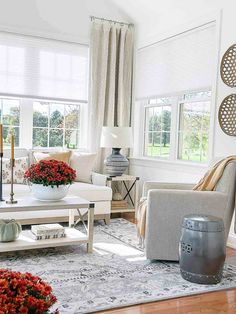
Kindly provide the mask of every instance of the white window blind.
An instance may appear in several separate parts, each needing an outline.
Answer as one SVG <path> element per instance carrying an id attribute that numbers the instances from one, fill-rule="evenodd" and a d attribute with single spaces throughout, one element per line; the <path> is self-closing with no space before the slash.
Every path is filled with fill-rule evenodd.
<path id="1" fill-rule="evenodd" d="M 79 44 L 67 43 L 55 40 L 45 39 L 35 37 L 4 33 L 0 33 L 0 93 L 9 94 L 13 94 L 36 97 L 45 97 L 57 99 L 82 100 L 87 100 L 88 55 L 88 47 Z"/>
<path id="2" fill-rule="evenodd" d="M 215 47 L 216 43 L 215 28 L 215 23 L 212 23 L 207 26 L 190 31 L 139 50 L 137 58 L 137 77 L 136 94 L 138 98 L 144 98 L 157 95 L 166 95 L 191 90 L 197 90 L 212 86 L 212 77 L 215 58 Z"/>

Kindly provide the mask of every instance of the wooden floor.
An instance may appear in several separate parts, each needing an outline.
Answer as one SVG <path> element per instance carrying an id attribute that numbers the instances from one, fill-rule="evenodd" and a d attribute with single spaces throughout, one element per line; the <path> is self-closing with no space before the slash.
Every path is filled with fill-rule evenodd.
<path id="1" fill-rule="evenodd" d="M 233 289 L 224 291 L 207 293 L 194 296 L 185 297 L 167 300 L 165 301 L 160 301 L 138 305 L 117 309 L 100 312 L 98 313 L 115 314 L 171 314 L 195 314 L 199 313 L 212 314 L 221 314 L 225 313 L 236 314 L 236 289 Z M 231 264 L 236 265 L 236 250 L 227 247 L 227 262 Z M 134 221 L 132 217 L 127 216 L 123 217 L 131 221 Z"/>

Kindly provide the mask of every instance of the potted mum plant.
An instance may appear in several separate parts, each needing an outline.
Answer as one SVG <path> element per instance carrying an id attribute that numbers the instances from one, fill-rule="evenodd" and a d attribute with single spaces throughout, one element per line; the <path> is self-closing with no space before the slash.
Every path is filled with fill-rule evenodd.
<path id="1" fill-rule="evenodd" d="M 74 181 L 76 177 L 76 171 L 64 162 L 55 160 L 42 160 L 37 163 L 31 165 L 29 169 L 25 173 L 25 177 L 31 185 L 32 192 L 35 198 L 42 200 L 52 201 L 59 200 L 66 196 L 68 192 L 69 187 Z"/>
<path id="2" fill-rule="evenodd" d="M 44 314 L 49 313 L 59 314 L 58 310 L 50 312 L 50 308 L 56 303 L 57 299 L 52 293 L 52 288 L 45 282 L 40 278 L 29 273 L 25 273 L 15 272 L 10 270 L 4 269 L 0 269 L 0 314 L 11 313 L 34 314 Z"/>

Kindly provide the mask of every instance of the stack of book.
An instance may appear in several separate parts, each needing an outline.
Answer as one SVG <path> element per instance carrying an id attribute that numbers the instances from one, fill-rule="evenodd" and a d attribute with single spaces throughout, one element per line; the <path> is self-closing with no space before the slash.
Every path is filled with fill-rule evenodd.
<path id="1" fill-rule="evenodd" d="M 126 200 L 122 200 L 118 201 L 112 201 L 112 208 L 115 209 L 126 209 L 128 208 L 128 204 Z"/>
<path id="2" fill-rule="evenodd" d="M 40 225 L 35 225 L 31 226 L 31 231 L 32 235 L 35 240 L 42 240 L 49 239 L 62 238 L 66 236 L 65 232 L 65 228 L 59 224 L 42 224 Z"/>

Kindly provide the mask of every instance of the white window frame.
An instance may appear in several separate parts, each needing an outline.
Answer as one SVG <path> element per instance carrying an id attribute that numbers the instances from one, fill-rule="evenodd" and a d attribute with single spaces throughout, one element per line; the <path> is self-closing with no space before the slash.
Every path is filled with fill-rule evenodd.
<path id="1" fill-rule="evenodd" d="M 209 97 L 206 96 L 199 99 L 187 100 L 183 99 L 179 99 L 178 102 L 178 114 L 177 118 L 176 143 L 175 156 L 176 160 L 189 163 L 207 164 L 212 156 L 211 155 L 210 147 L 211 147 L 212 138 L 210 130 L 211 130 L 211 123 L 212 117 L 211 119 L 212 105 L 212 92 L 210 88 L 207 89 L 195 92 L 195 93 L 200 92 L 204 92 L 211 91 L 211 96 Z M 208 148 L 207 157 L 208 157 L 206 162 L 197 162 L 190 160 L 184 160 L 179 158 L 180 132 L 181 118 L 181 108 L 182 104 L 191 102 L 192 103 L 197 102 L 195 103 L 199 102 L 199 100 L 204 102 L 209 101 L 210 101 L 210 120 L 208 136 Z M 185 95 L 193 93 L 191 92 L 187 92 L 183 94 Z"/>
<path id="2" fill-rule="evenodd" d="M 142 142 L 139 149 L 140 154 L 141 158 L 160 161 L 177 162 L 184 164 L 191 164 L 204 165 L 208 163 L 212 157 L 212 150 L 213 134 L 211 131 L 212 126 L 214 122 L 214 112 L 212 104 L 214 99 L 214 95 L 210 87 L 195 91 L 186 91 L 173 95 L 157 96 L 153 96 L 148 98 L 142 99 L 137 99 L 137 103 L 140 109 L 139 120 L 140 129 L 142 130 L 141 136 Z M 179 140 L 180 114 L 180 107 L 183 102 L 190 102 L 183 99 L 183 96 L 188 94 L 202 92 L 206 92 L 211 90 L 211 97 L 200 98 L 202 101 L 207 100 L 211 102 L 210 111 L 210 124 L 209 128 L 208 151 L 208 162 L 201 162 L 182 160 L 178 158 Z M 152 107 L 156 105 L 149 105 L 149 100 L 155 98 L 172 98 L 171 111 L 171 117 L 170 140 L 170 153 L 169 158 L 163 158 L 159 156 L 153 157 L 145 155 L 145 111 L 146 107 Z M 194 100 L 191 100 L 192 103 Z M 196 102 L 200 100 L 196 100 Z"/>
<path id="3" fill-rule="evenodd" d="M 20 117 L 19 118 L 19 126 L 15 125 L 7 125 L 3 123 L 3 114 L 1 114 L 1 119 L 0 123 L 2 123 L 3 127 L 9 127 L 14 129 L 15 128 L 19 128 L 19 146 L 17 147 L 20 147 L 20 140 L 21 128 L 21 124 Z M 18 101 L 19 102 L 20 110 L 20 115 L 21 117 L 21 103 L 20 99 L 15 97 L 10 97 L 6 96 L 4 97 L 0 97 L 0 100 L 5 99 L 7 100 L 10 99 L 8 100 L 14 99 Z M 3 105 L 1 101 L 0 101 L 0 105 L 1 113 L 3 113 Z M 10 148 L 10 145 L 9 146 Z"/>
<path id="4" fill-rule="evenodd" d="M 66 101 L 54 99 L 45 99 L 21 97 L 12 96 L 8 95 L 0 94 L 0 98 L 11 99 L 15 99 L 19 100 L 20 106 L 20 123 L 19 130 L 20 134 L 19 141 L 19 147 L 21 147 L 29 149 L 33 149 L 33 105 L 34 101 L 39 101 L 52 102 L 66 104 L 74 104 L 80 106 L 79 138 L 79 142 L 80 146 L 74 150 L 87 151 L 87 127 L 88 115 L 87 117 L 88 109 L 88 105 L 87 101 Z M 40 149 L 48 149 L 50 147 L 40 147 Z M 65 148 L 67 147 L 62 147 Z"/>
<path id="5" fill-rule="evenodd" d="M 172 113 L 172 105 L 171 103 L 165 104 L 151 104 L 150 101 L 152 99 L 168 98 L 170 97 L 151 97 L 150 99 L 149 97 L 144 105 L 144 116 L 143 114 L 144 119 L 143 126 L 144 124 L 143 131 L 144 135 L 142 149 L 142 155 L 146 158 L 158 158 L 164 160 L 168 160 L 172 154 L 172 140 L 173 142 L 172 135 L 172 118 L 173 120 Z M 171 118 L 170 137 L 170 151 L 168 159 L 161 156 L 152 157 L 145 154 L 146 149 L 145 144 L 146 140 L 145 138 L 147 134 L 147 133 L 151 132 L 146 130 L 146 112 L 147 108 L 162 107 L 162 108 L 166 106 L 171 107 Z M 161 129 L 160 133 L 162 131 Z M 171 96 L 170 98 L 172 98 Z"/>
<path id="6" fill-rule="evenodd" d="M 72 130 L 79 131 L 79 135 L 80 133 L 80 125 L 81 107 L 79 103 L 64 102 L 42 101 L 42 104 L 43 102 L 48 103 L 48 117 L 47 115 L 48 122 L 47 126 L 43 127 L 38 127 L 33 126 L 33 130 L 36 129 L 46 129 L 48 134 L 47 137 L 47 148 L 49 148 L 50 140 L 50 131 L 53 130 L 62 130 L 63 134 L 62 137 L 63 139 L 63 147 L 67 147 L 64 145 L 65 141 L 65 136 L 66 130 Z M 78 127 L 76 128 L 70 129 L 66 128 L 65 123 L 65 106 L 67 105 L 74 105 L 79 107 L 79 118 Z M 60 128 L 56 127 L 51 127 L 50 125 L 51 107 L 53 104 L 63 105 L 64 106 L 63 111 L 63 127 Z M 33 145 L 33 136 L 32 138 L 32 147 L 34 148 L 38 148 Z M 33 104 L 35 101 L 37 102 L 41 102 L 41 101 L 35 100 L 34 99 Z M 80 142 L 80 134 L 79 136 L 79 144 Z"/>

